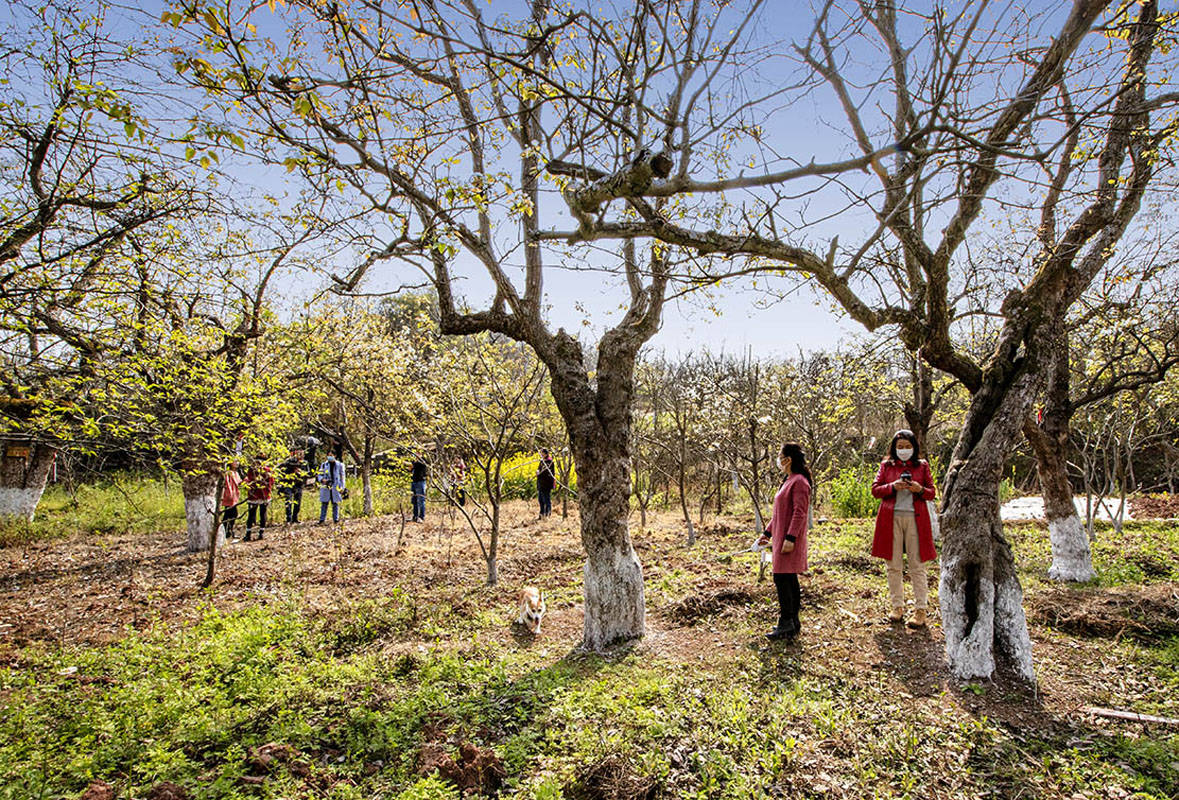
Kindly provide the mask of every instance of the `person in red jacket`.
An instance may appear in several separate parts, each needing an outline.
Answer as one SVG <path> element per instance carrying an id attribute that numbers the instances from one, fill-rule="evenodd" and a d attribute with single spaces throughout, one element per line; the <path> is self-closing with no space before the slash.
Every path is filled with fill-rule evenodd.
<path id="1" fill-rule="evenodd" d="M 246 482 L 248 486 L 247 500 L 248 504 L 247 529 L 244 541 L 250 541 L 254 530 L 256 517 L 259 523 L 257 539 L 262 540 L 267 521 L 268 508 L 275 482 L 272 471 L 265 465 L 256 463 L 247 470 Z"/>
<path id="2" fill-rule="evenodd" d="M 781 447 L 778 462 L 785 479 L 774 497 L 772 516 L 768 528 L 759 541 L 762 546 L 770 545 L 772 549 L 772 571 L 780 608 L 778 624 L 766 637 L 772 640 L 784 639 L 791 640 L 799 633 L 800 588 L 798 575 L 807 571 L 807 537 L 813 482 L 801 447 L 795 443 L 786 443 Z"/>
<path id="3" fill-rule="evenodd" d="M 233 538 L 233 527 L 238 515 L 238 506 L 240 502 L 240 490 L 241 478 L 237 470 L 236 462 L 225 471 L 223 489 L 221 497 L 221 503 L 223 507 L 221 519 L 224 527 L 224 535 L 227 540 Z"/>
<path id="4" fill-rule="evenodd" d="M 925 563 L 936 557 L 928 505 L 935 497 L 936 491 L 928 462 L 919 458 L 919 443 L 911 430 L 902 429 L 895 433 L 889 448 L 889 457 L 882 462 L 872 486 L 872 494 L 883 501 L 878 512 L 871 555 L 888 561 L 887 571 L 889 592 L 892 611 L 888 620 L 898 624 L 904 617 L 903 572 L 903 554 L 908 553 L 908 570 L 914 593 L 914 614 L 908 625 L 917 629 L 927 624 L 928 587 Z"/>

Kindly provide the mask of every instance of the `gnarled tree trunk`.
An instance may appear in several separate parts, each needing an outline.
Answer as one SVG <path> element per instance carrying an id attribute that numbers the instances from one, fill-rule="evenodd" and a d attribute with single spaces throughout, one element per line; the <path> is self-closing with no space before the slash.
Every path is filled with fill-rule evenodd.
<path id="1" fill-rule="evenodd" d="M 989 678 L 995 670 L 996 655 L 1002 656 L 1024 680 L 1034 681 L 1030 639 L 1022 606 L 1022 592 L 1009 543 L 1005 537 L 999 513 L 998 488 L 1006 459 L 1020 432 L 1022 423 L 1040 384 L 1036 370 L 1015 370 L 1008 385 L 985 384 L 973 397 L 945 483 L 941 519 L 943 541 L 939 595 L 948 664 L 955 675 L 962 679 Z"/>
<path id="2" fill-rule="evenodd" d="M 1044 406 L 1039 424 L 1029 416 L 1024 422 L 1023 431 L 1036 456 L 1037 468 L 1049 531 L 1053 559 L 1049 571 L 1049 579 L 1064 581 L 1087 581 L 1094 577 L 1087 533 L 1075 506 L 1072 486 L 1068 473 L 1068 455 L 1070 447 L 1070 422 L 1074 412 L 1071 395 L 1069 336 L 1065 320 L 1060 317 L 1044 327 L 1041 342 L 1047 364 Z"/>
<path id="3" fill-rule="evenodd" d="M 1089 542 L 1085 527 L 1076 508 L 1073 489 L 1068 473 L 1068 421 L 1059 419 L 1058 415 L 1046 409 L 1041 426 L 1029 419 L 1024 425 L 1024 432 L 1036 455 L 1037 469 L 1049 531 L 1052 554 L 1052 563 L 1047 574 L 1051 580 L 1083 582 L 1094 578 Z"/>
<path id="4" fill-rule="evenodd" d="M 586 555 L 584 571 L 584 621 L 582 649 L 596 651 L 643 636 L 645 629 L 645 602 L 642 567 L 631 543 L 628 524 L 630 485 L 630 446 L 631 412 L 634 394 L 633 373 L 635 350 L 613 332 L 606 334 L 600 346 L 596 386 L 591 386 L 583 364 L 580 344 L 561 331 L 549 360 L 552 394 L 566 424 L 578 478 L 581 536 Z"/>

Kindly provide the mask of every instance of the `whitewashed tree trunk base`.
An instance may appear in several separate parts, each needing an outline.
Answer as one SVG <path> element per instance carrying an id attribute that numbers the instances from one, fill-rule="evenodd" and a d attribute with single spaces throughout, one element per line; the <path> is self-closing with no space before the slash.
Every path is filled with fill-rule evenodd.
<path id="1" fill-rule="evenodd" d="M 0 518 L 21 519 L 29 522 L 33 521 L 37 507 L 46 487 L 49 475 L 55 456 L 55 450 L 47 445 L 22 441 L 0 440 Z M 24 456 L 11 454 L 15 452 L 23 452 Z"/>
<path id="2" fill-rule="evenodd" d="M 0 487 L 0 518 L 22 519 L 31 522 L 34 518 L 36 509 L 43 494 L 43 487 L 39 488 L 35 487 L 24 488 Z"/>
<path id="3" fill-rule="evenodd" d="M 214 515 L 217 499 L 217 485 L 214 477 L 206 475 L 186 476 L 182 482 L 186 515 L 187 537 L 187 549 L 191 552 L 203 551 L 209 549 L 213 529 Z M 218 547 L 224 542 L 224 533 L 220 526 L 216 532 Z"/>
<path id="4" fill-rule="evenodd" d="M 944 501 L 940 521 L 943 542 L 939 596 L 948 667 L 961 680 L 991 679 L 999 658 L 1024 681 L 1035 683 L 1031 643 L 1022 606 L 1022 594 L 1011 548 L 1004 534 L 997 491 L 1006 456 L 1019 433 L 1038 384 L 1038 376 L 1027 371 L 1001 392 L 999 402 L 988 392 L 976 392 L 944 483 Z"/>
<path id="5" fill-rule="evenodd" d="M 617 644 L 641 638 L 645 631 L 645 605 L 642 567 L 628 540 L 624 547 L 599 549 L 589 553 L 584 569 L 584 588 L 585 610 L 582 649 L 599 652 Z"/>
<path id="6" fill-rule="evenodd" d="M 1052 562 L 1048 575 L 1051 580 L 1071 582 L 1085 582 L 1093 579 L 1095 575 L 1092 565 L 1090 546 L 1085 527 L 1079 516 L 1075 514 L 1071 516 L 1049 519 L 1048 524 L 1052 555 Z"/>

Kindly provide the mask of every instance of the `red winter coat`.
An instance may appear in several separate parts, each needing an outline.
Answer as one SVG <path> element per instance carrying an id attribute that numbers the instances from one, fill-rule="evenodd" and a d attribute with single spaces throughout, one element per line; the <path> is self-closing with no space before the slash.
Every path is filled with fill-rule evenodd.
<path id="1" fill-rule="evenodd" d="M 248 487 L 247 499 L 249 503 L 254 504 L 269 503 L 275 483 L 273 475 L 269 468 L 256 469 L 252 467 L 247 472 L 246 483 Z"/>
<path id="2" fill-rule="evenodd" d="M 802 474 L 794 474 L 783 483 L 774 498 L 772 517 L 769 524 L 772 552 L 772 572 L 776 574 L 787 573 L 804 573 L 807 569 L 807 535 L 811 494 L 811 486 Z M 783 554 L 780 549 L 787 534 L 795 537 L 795 547 L 793 551 Z"/>
<path id="3" fill-rule="evenodd" d="M 871 554 L 876 557 L 888 560 L 892 558 L 893 542 L 893 513 L 897 493 L 891 485 L 906 471 L 911 472 L 911 479 L 925 487 L 922 493 L 913 495 L 914 514 L 918 533 L 919 557 L 922 562 L 929 561 L 936 557 L 927 502 L 935 499 L 936 491 L 928 463 L 920 459 L 915 467 L 911 462 L 894 461 L 890 458 L 882 462 L 872 486 L 872 495 L 883 500 L 877 515 L 875 533 Z"/>

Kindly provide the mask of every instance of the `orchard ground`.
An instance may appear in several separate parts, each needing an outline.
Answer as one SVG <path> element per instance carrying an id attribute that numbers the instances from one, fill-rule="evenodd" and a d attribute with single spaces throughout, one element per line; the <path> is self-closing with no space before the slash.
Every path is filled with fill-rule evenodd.
<path id="1" fill-rule="evenodd" d="M 485 567 L 472 534 L 435 504 L 425 525 L 401 525 L 398 515 L 349 520 L 341 527 L 274 527 L 263 541 L 225 546 L 212 591 L 199 590 L 205 555 L 183 552 L 184 535 L 163 509 L 154 525 L 123 520 L 97 531 L 53 529 L 56 536 L 10 535 L 0 553 L 0 798 L 370 798 L 458 798 L 464 793 L 516 798 L 798 797 L 803 798 L 1179 798 L 1179 727 L 1109 720 L 1087 714 L 1089 705 L 1179 718 L 1179 527 L 1169 523 L 1129 522 L 1121 534 L 1102 527 L 1093 553 L 1099 578 L 1090 586 L 1064 587 L 1047 582 L 1048 533 L 1035 523 L 1008 527 L 1022 573 L 1039 677 L 1036 691 L 1007 678 L 963 685 L 946 674 L 936 610 L 937 568 L 932 569 L 933 623 L 927 632 L 889 626 L 883 564 L 869 557 L 870 520 L 830 520 L 812 530 L 811 573 L 803 579 L 803 633 L 793 645 L 770 644 L 762 636 L 777 616 L 771 583 L 758 584 L 752 557 L 729 557 L 752 539 L 752 517 L 709 515 L 691 549 L 673 512 L 657 512 L 632 534 L 646 573 L 648 636 L 605 657 L 580 654 L 582 558 L 575 510 L 538 523 L 531 503 L 507 506 L 498 587 L 484 586 Z M 542 587 L 550 609 L 536 639 L 512 630 L 515 594 L 524 583 Z"/>

